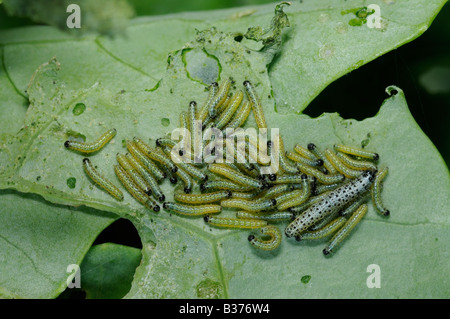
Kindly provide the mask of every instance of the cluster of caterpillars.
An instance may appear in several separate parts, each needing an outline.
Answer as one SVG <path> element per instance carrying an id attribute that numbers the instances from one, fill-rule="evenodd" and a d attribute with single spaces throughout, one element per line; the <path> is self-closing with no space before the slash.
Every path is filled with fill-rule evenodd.
<path id="1" fill-rule="evenodd" d="M 236 89 L 233 79 L 227 79 L 220 85 L 214 81 L 209 87 L 209 97 L 200 108 L 194 100 L 190 102 L 187 110 L 180 114 L 180 128 L 191 133 L 177 141 L 168 137 L 158 138 L 153 146 L 137 137 L 126 141 L 127 154 L 117 154 L 117 163 L 114 170 L 123 187 L 140 203 L 154 212 L 160 211 L 160 202 L 165 210 L 184 216 L 201 216 L 207 224 L 215 227 L 248 229 L 255 231 L 247 237 L 251 245 L 262 250 L 273 250 L 279 247 L 284 235 L 278 225 L 285 222 L 284 236 L 293 237 L 297 240 L 313 240 L 331 237 L 323 252 L 326 256 L 333 252 L 364 216 L 368 208 L 366 203 L 371 195 L 375 210 L 382 216 L 390 215 L 381 198 L 382 182 L 388 172 L 388 167 L 378 168 L 379 155 L 362 148 L 334 144 L 333 149 L 321 149 L 312 142 L 305 147 L 297 143 L 292 151 L 285 151 L 282 138 L 277 138 L 277 148 L 273 148 L 274 140 L 262 145 L 246 141 L 243 148 L 233 147 L 234 162 L 217 163 L 216 159 L 223 154 L 216 151 L 217 142 L 212 139 L 208 146 L 204 140 L 198 140 L 198 131 L 204 134 L 214 130 L 230 138 L 229 130 L 243 127 L 252 112 L 259 130 L 267 128 L 263 109 L 251 81 L 243 81 L 243 89 Z M 93 182 L 119 201 L 124 200 L 122 191 L 98 172 L 88 158 L 83 158 L 83 168 Z M 85 154 L 96 152 L 115 136 L 117 130 L 111 129 L 93 143 L 66 141 L 64 147 Z M 279 171 L 261 174 L 262 168 L 270 165 L 250 155 L 251 149 L 265 152 L 279 161 Z M 180 179 L 183 184 L 183 191 L 175 190 L 173 202 L 167 201 L 159 185 L 166 177 L 175 185 Z M 194 148 L 199 148 L 202 155 L 209 148 L 210 157 L 200 161 Z M 224 208 L 236 211 L 235 216 L 221 214 Z"/>

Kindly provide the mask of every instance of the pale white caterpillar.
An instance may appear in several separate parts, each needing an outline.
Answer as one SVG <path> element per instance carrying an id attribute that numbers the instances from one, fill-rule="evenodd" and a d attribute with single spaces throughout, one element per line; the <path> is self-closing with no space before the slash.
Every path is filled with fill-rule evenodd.
<path id="1" fill-rule="evenodd" d="M 321 201 L 311 206 L 303 212 L 285 228 L 285 233 L 287 237 L 299 236 L 306 231 L 312 226 L 333 212 L 342 208 L 347 204 L 353 201 L 363 194 L 372 184 L 377 170 L 369 170 L 363 172 L 359 177 L 334 190 L 330 191 L 329 196 L 324 197 Z"/>

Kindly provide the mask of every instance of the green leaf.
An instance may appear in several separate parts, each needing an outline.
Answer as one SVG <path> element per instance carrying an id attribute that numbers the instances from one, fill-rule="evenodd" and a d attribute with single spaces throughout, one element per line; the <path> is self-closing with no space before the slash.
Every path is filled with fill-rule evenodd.
<path id="1" fill-rule="evenodd" d="M 30 101 L 23 128 L 15 136 L 1 135 L 0 144 L 0 187 L 39 194 L 53 203 L 86 206 L 115 213 L 132 221 L 140 234 L 143 245 L 141 262 L 127 298 L 264 298 L 366 297 L 397 298 L 448 297 L 449 292 L 446 284 L 450 193 L 449 173 L 439 154 L 411 117 L 401 88 L 389 87 L 387 98 L 376 116 L 362 121 L 344 120 L 337 114 L 326 114 L 316 119 L 298 114 L 328 83 L 384 53 L 410 41 L 425 31 L 445 1 L 429 1 L 425 7 L 420 1 L 398 2 L 378 0 L 385 24 L 382 30 L 369 29 L 367 25 L 353 26 L 347 25 L 356 15 L 349 10 L 362 7 L 359 1 L 303 2 L 283 8 L 290 22 L 288 29 L 272 29 L 282 16 L 279 11 L 272 25 L 274 5 L 138 19 L 126 29 L 127 37 L 113 39 L 89 35 L 75 39 L 48 27 L 36 27 L 0 32 L 0 42 L 3 47 L 4 70 L 10 83 Z M 237 88 L 247 78 L 253 82 L 261 99 L 269 126 L 279 128 L 288 150 L 296 143 L 314 142 L 327 148 L 338 142 L 353 145 L 363 145 L 380 153 L 382 165 L 390 165 L 382 197 L 393 214 L 389 219 L 380 218 L 372 208 L 357 229 L 332 258 L 324 258 L 321 253 L 323 243 L 306 244 L 285 240 L 275 253 L 262 253 L 251 248 L 247 240 L 248 232 L 211 229 L 201 219 L 190 219 L 161 212 L 157 214 L 147 211 L 127 193 L 123 202 L 117 202 L 89 181 L 81 166 L 82 156 L 64 149 L 64 141 L 78 133 L 91 141 L 112 126 L 119 132 L 114 140 L 90 159 L 102 173 L 118 184 L 112 169 L 116 153 L 125 151 L 123 140 L 138 136 L 152 140 L 170 133 L 178 124 L 178 115 L 192 99 L 202 103 L 206 98 L 205 83 L 233 76 Z M 369 264 L 378 264 L 381 270 L 382 289 L 369 289 L 366 284 Z M 247 33 L 249 27 L 282 35 L 282 41 L 265 41 L 267 33 Z M 166 181 L 162 186 L 168 201 L 172 200 L 173 187 Z M 80 115 L 77 107 L 81 102 L 86 108 Z M 255 126 L 251 118 L 246 125 Z"/>
<path id="2" fill-rule="evenodd" d="M 23 17 L 29 18 L 32 22 L 43 23 L 57 27 L 67 32 L 71 31 L 76 32 L 96 32 L 113 35 L 120 33 L 122 29 L 126 27 L 128 21 L 134 14 L 133 9 L 126 0 L 100 0 L 94 1 L 79 0 L 75 1 L 63 0 L 54 0 L 50 6 L 47 0 L 5 0 L 4 5 L 7 12 L 10 16 Z M 72 22 L 74 13 L 78 16 L 77 20 L 82 21 L 80 28 L 73 30 L 69 28 L 68 21 Z M 76 9 L 70 5 L 77 5 Z"/>
<path id="3" fill-rule="evenodd" d="M 270 69 L 270 78 L 277 103 L 277 111 L 282 112 L 300 112 L 331 82 L 381 55 L 402 45 L 414 39 L 428 29 L 429 25 L 446 1 L 428 1 L 426 5 L 417 1 L 410 2 L 398 1 L 374 1 L 369 3 L 380 6 L 381 22 L 381 27 L 369 29 L 366 23 L 359 26 L 352 26 L 352 20 L 357 18 L 357 11 L 366 7 L 360 1 L 321 1 L 322 6 L 312 1 L 304 2 L 301 11 L 293 13 L 296 25 L 286 36 L 290 38 L 285 44 L 281 53 L 277 60 Z M 296 89 L 292 90 L 295 82 Z M 287 68 L 291 72 L 284 72 Z"/>
<path id="4" fill-rule="evenodd" d="M 94 210 L 86 207 L 82 208 L 65 207 L 48 203 L 38 196 L 31 194 L 20 194 L 14 191 L 2 190 L 0 194 L 0 293 L 0 298 L 55 298 L 68 286 L 66 282 L 72 270 L 68 269 L 71 264 L 79 265 L 97 235 L 116 218 L 113 214 Z"/>
<path id="5" fill-rule="evenodd" d="M 157 239 L 157 245 L 143 248 L 143 261 L 136 274 L 136 282 L 128 296 L 134 298 L 180 296 L 195 296 L 195 289 L 207 280 L 214 280 L 221 297 L 242 298 L 433 298 L 449 296 L 447 277 L 448 267 L 445 261 L 448 255 L 449 225 L 450 183 L 449 174 L 441 157 L 429 140 L 420 130 L 409 113 L 403 92 L 399 88 L 389 87 L 387 91 L 389 95 L 376 116 L 362 121 L 344 120 L 337 114 L 326 114 L 316 119 L 311 119 L 305 116 L 294 117 L 280 114 L 271 114 L 274 123 L 279 124 L 287 148 L 291 149 L 296 142 L 304 145 L 312 141 L 327 148 L 336 143 L 355 145 L 367 144 L 367 148 L 377 150 L 381 159 L 380 165 L 388 165 L 390 170 L 383 191 L 383 200 L 393 214 L 388 219 L 382 218 L 370 206 L 368 214 L 339 251 L 331 258 L 324 258 L 321 251 L 326 242 L 310 243 L 284 240 L 279 250 L 270 254 L 253 250 L 247 242 L 248 232 L 211 229 L 198 221 L 196 230 L 182 218 L 172 216 L 161 225 L 149 224 Z M 369 275 L 367 269 L 370 264 L 379 264 L 381 271 L 381 289 L 369 289 L 365 283 Z M 306 283 L 301 279 L 308 275 L 311 279 Z M 163 270 L 170 266 L 171 271 L 167 273 Z"/>
<path id="6" fill-rule="evenodd" d="M 20 92 L 17 89 L 11 81 L 5 70 L 5 66 L 3 56 L 3 48 L 0 48 L 0 57 L 1 61 L 0 70 L 0 105 L 3 105 L 0 109 L 0 133 L 6 133 L 15 134 L 22 126 L 25 115 L 28 105 L 28 99 Z"/>
<path id="7" fill-rule="evenodd" d="M 114 299 L 121 298 L 129 291 L 135 270 L 139 264 L 141 259 L 141 253 L 140 249 L 111 243 L 96 245 L 91 248 L 86 255 L 81 266 L 81 287 L 86 293 L 86 297 L 90 299 Z"/>

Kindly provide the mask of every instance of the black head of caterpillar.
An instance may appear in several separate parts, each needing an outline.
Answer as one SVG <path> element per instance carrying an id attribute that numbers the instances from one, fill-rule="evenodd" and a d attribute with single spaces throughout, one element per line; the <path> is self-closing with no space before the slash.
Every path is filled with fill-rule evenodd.
<path id="1" fill-rule="evenodd" d="M 263 190 L 271 188 L 274 185 L 269 183 L 268 183 L 264 181 L 262 181 L 260 188 L 260 190 Z"/>
<path id="2" fill-rule="evenodd" d="M 308 150 L 310 150 L 310 151 L 315 149 L 316 147 L 317 146 L 313 143 L 309 143 L 307 146 Z"/>
<path id="3" fill-rule="evenodd" d="M 377 170 L 366 170 L 368 171 L 364 171 L 363 174 L 364 177 L 369 177 L 369 181 L 372 182 L 373 182 L 374 179 L 377 172 Z"/>
<path id="4" fill-rule="evenodd" d="M 316 163 L 316 166 L 323 166 L 324 163 L 322 159 L 317 159 L 315 163 Z"/>

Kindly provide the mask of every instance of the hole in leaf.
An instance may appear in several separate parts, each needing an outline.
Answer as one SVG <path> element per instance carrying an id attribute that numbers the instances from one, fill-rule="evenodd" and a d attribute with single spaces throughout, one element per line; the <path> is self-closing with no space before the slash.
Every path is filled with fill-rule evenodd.
<path id="1" fill-rule="evenodd" d="M 187 49 L 183 50 L 182 57 L 186 72 L 188 77 L 193 80 L 201 83 L 205 85 L 208 85 L 217 80 L 221 71 L 221 67 L 219 61 L 215 56 L 208 53 L 205 49 L 196 48 L 194 49 Z"/>
<path id="2" fill-rule="evenodd" d="M 236 42 L 241 42 L 243 38 L 243 35 L 241 34 L 237 35 L 234 37 L 234 39 Z"/>
<path id="3" fill-rule="evenodd" d="M 72 189 L 76 187 L 76 178 L 72 177 L 71 177 L 69 178 L 68 178 L 66 182 L 67 182 L 67 186 Z"/>
<path id="4" fill-rule="evenodd" d="M 130 221 L 126 219 L 120 218 L 114 222 L 109 226 L 102 231 L 96 239 L 93 244 L 94 245 L 105 243 L 114 243 L 142 249 L 142 243 L 138 233 L 134 225 Z"/>
<path id="5" fill-rule="evenodd" d="M 142 247 L 142 243 L 135 227 L 129 220 L 121 218 L 114 222 L 100 233 L 85 256 L 80 266 L 80 287 L 66 288 L 64 292 L 59 295 L 57 299 L 115 299 L 122 298 L 130 290 L 136 267 L 140 264 L 142 256 L 141 251 Z"/>
<path id="6" fill-rule="evenodd" d="M 391 96 L 394 96 L 398 94 L 398 91 L 394 89 L 391 89 L 389 93 L 390 93 Z"/>
<path id="7" fill-rule="evenodd" d="M 86 136 L 82 134 L 79 132 L 72 130 L 69 129 L 66 133 L 69 139 L 77 141 L 84 142 L 86 141 Z"/>
<path id="8" fill-rule="evenodd" d="M 72 112 L 75 116 L 78 116 L 85 112 L 86 107 L 84 103 L 77 103 L 73 109 Z"/>
<path id="9" fill-rule="evenodd" d="M 169 126 L 170 124 L 170 119 L 166 118 L 162 118 L 161 121 L 161 125 L 165 127 Z"/>
<path id="10" fill-rule="evenodd" d="M 396 82 L 395 56 L 386 56 L 364 65 L 330 84 L 310 103 L 303 113 L 313 117 L 317 117 L 324 113 L 332 113 L 337 112 L 345 119 L 350 119 L 362 120 L 366 118 L 375 116 L 379 109 L 382 102 L 386 97 L 385 89 L 391 84 Z"/>

